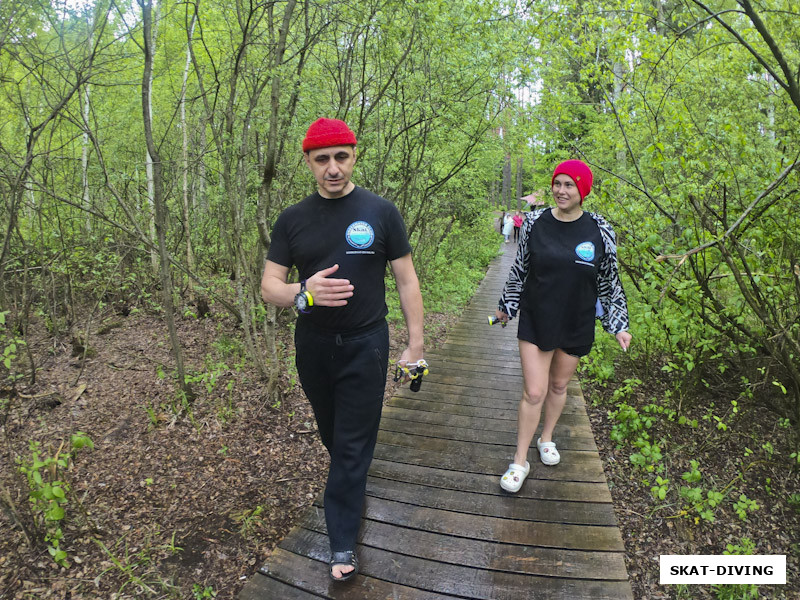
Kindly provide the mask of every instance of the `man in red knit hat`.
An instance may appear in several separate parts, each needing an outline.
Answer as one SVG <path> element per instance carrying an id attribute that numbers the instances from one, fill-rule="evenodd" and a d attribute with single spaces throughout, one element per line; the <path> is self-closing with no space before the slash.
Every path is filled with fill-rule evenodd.
<path id="1" fill-rule="evenodd" d="M 358 571 L 356 544 L 364 502 L 367 475 L 376 442 L 387 375 L 389 344 L 384 278 L 387 261 L 392 267 L 410 340 L 398 363 L 413 364 L 423 358 L 423 303 L 403 219 L 393 203 L 353 184 L 350 180 L 356 160 L 356 136 L 342 120 L 321 118 L 310 126 L 302 144 L 304 158 L 317 183 L 317 191 L 281 213 L 275 223 L 261 286 L 263 299 L 280 307 L 295 306 L 299 313 L 295 331 L 296 363 L 301 384 L 312 406 L 322 441 L 331 457 L 324 499 L 326 521 L 331 550 L 330 576 L 335 582 L 351 579 Z M 296 265 L 301 283 L 286 283 L 291 266 Z"/>

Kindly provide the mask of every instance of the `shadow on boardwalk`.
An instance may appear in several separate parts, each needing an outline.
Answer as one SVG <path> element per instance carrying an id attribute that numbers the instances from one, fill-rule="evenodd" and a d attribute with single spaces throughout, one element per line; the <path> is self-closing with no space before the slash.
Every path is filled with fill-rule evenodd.
<path id="1" fill-rule="evenodd" d="M 368 481 L 366 508 L 359 541 L 360 575 L 341 585 L 328 580 L 328 547 L 321 496 L 240 593 L 240 600 L 333 598 L 342 599 L 432 599 L 436 598 L 614 600 L 632 598 L 624 561 L 624 548 L 579 385 L 574 381 L 569 388 L 567 404 L 554 434 L 563 456 L 560 465 L 545 468 L 531 450 L 532 471 L 519 494 L 511 496 L 499 489 L 499 478 L 513 456 L 516 436 L 516 410 L 522 386 L 516 339 L 516 320 L 508 328 L 488 327 L 485 316 L 493 312 L 514 254 L 510 243 L 505 254 L 494 261 L 481 285 L 442 348 L 426 355 L 432 371 L 417 394 L 405 387 L 385 406 L 374 460 Z"/>

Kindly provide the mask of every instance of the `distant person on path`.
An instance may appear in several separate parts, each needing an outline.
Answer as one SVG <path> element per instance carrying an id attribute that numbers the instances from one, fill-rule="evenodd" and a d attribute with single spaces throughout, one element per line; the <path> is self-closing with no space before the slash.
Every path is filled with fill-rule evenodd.
<path id="1" fill-rule="evenodd" d="M 519 235 L 521 226 L 523 222 L 523 217 L 521 216 L 519 211 L 515 211 L 515 213 L 512 219 L 514 228 L 513 232 L 514 236 L 514 242 L 518 243 L 519 239 Z"/>
<path id="2" fill-rule="evenodd" d="M 517 254 L 498 304 L 497 318 L 504 323 L 519 313 L 518 339 L 524 386 L 518 412 L 517 446 L 513 461 L 501 479 L 501 488 L 512 493 L 518 492 L 530 470 L 527 454 L 539 423 L 543 405 L 545 410 L 544 424 L 537 446 L 541 462 L 550 466 L 559 464 L 560 456 L 552 437 L 566 400 L 567 386 L 576 370 L 580 357 L 589 353 L 594 340 L 594 319 L 599 316 L 605 330 L 614 335 L 622 349 L 626 351 L 631 341 L 626 298 L 619 278 L 615 234 L 609 223 L 599 215 L 581 210 L 583 202 L 591 190 L 593 175 L 588 165 L 578 160 L 568 160 L 556 166 L 551 182 L 556 207 L 539 209 L 528 213 L 523 224 Z"/>
<path id="3" fill-rule="evenodd" d="M 358 572 L 356 545 L 364 505 L 367 474 L 373 456 L 381 414 L 388 366 L 389 340 L 384 278 L 387 261 L 392 267 L 410 342 L 400 357 L 400 365 L 423 359 L 423 303 L 403 219 L 394 204 L 350 182 L 356 159 L 356 137 L 343 120 L 322 118 L 312 123 L 302 144 L 305 162 L 316 180 L 318 191 L 280 213 L 275 223 L 261 285 L 263 300 L 281 307 L 295 306 L 299 313 L 295 331 L 296 361 L 300 382 L 314 412 L 321 438 L 331 457 L 324 497 L 325 514 L 331 552 L 330 577 L 335 581 L 349 580 Z M 296 265 L 301 283 L 286 283 L 291 266 Z"/>
<path id="4" fill-rule="evenodd" d="M 513 216 L 509 213 L 505 213 L 504 216 L 502 233 L 503 233 L 505 239 L 505 243 L 509 243 L 513 228 Z"/>

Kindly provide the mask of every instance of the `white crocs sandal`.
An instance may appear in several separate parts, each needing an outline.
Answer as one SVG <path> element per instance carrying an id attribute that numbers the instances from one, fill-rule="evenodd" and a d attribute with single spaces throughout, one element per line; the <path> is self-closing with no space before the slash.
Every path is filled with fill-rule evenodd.
<path id="1" fill-rule="evenodd" d="M 542 463 L 548 466 L 552 466 L 557 465 L 560 461 L 560 455 L 554 442 L 542 442 L 540 437 L 537 441 L 537 447 L 539 451 L 540 459 Z"/>
<path id="2" fill-rule="evenodd" d="M 519 491 L 525 479 L 528 475 L 530 471 L 530 464 L 526 461 L 524 466 L 512 462 L 503 476 L 502 476 L 500 484 L 502 489 L 511 493 L 515 493 Z"/>

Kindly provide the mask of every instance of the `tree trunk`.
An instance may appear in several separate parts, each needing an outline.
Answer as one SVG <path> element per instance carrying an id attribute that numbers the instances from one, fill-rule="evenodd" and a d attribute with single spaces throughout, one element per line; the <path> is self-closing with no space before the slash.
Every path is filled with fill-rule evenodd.
<path id="1" fill-rule="evenodd" d="M 503 167 L 502 176 L 502 201 L 504 209 L 508 210 L 511 206 L 510 204 L 511 182 L 511 167 L 510 156 L 506 154 Z"/>
<path id="2" fill-rule="evenodd" d="M 91 233 L 92 229 L 91 211 L 91 201 L 89 189 L 88 162 L 90 145 L 89 134 L 90 102 L 90 83 L 87 82 L 84 86 L 83 101 L 83 124 L 84 130 L 82 138 L 82 167 L 83 207 L 85 211 L 85 216 L 84 229 L 87 234 Z M 93 34 L 94 28 L 93 19 L 88 20 L 88 45 L 90 49 L 93 45 Z"/>
<path id="3" fill-rule="evenodd" d="M 194 398 L 193 393 L 186 380 L 182 352 L 175 325 L 172 283 L 166 244 L 167 208 L 164 196 L 162 170 L 162 166 L 152 133 L 151 88 L 153 76 L 152 11 L 152 0 L 139 0 L 143 13 L 144 54 L 145 60 L 142 84 L 142 102 L 144 129 L 148 155 L 152 160 L 153 199 L 155 210 L 155 226 L 157 234 L 161 284 L 164 307 L 173 353 L 176 363 L 177 378 L 181 390 L 188 401 Z"/>
<path id="4" fill-rule="evenodd" d="M 192 243 L 192 223 L 190 217 L 189 169 L 188 146 L 189 133 L 186 118 L 186 95 L 191 64 L 191 53 L 187 44 L 186 59 L 180 101 L 181 128 L 182 132 L 183 171 L 182 175 L 183 197 L 183 216 L 185 232 L 186 245 L 187 267 L 190 272 L 194 272 L 195 266 Z M 188 298 L 190 302 L 194 302 L 194 288 L 189 278 L 188 283 Z M 193 13 L 188 35 L 192 39 L 196 21 L 196 13 Z"/>
<path id="5" fill-rule="evenodd" d="M 155 249 L 158 244 L 156 226 L 154 214 L 156 201 L 155 196 L 155 177 L 153 164 L 154 158 L 150 152 L 149 143 L 145 159 L 147 185 L 148 217 L 150 238 L 152 242 L 150 253 L 152 271 L 155 276 L 159 273 L 159 257 L 158 253 Z M 155 52 L 155 46 L 157 34 L 157 28 L 159 4 L 156 5 L 155 23 L 152 23 L 152 1 L 146 2 L 150 8 L 151 38 L 150 42 L 145 41 L 145 45 L 151 44 L 151 54 Z M 148 104 L 147 110 L 148 114 L 152 115 L 152 98 L 149 92 L 146 100 Z M 152 90 L 152 64 L 149 76 L 151 78 L 147 83 L 148 90 Z M 142 0 L 138 0 L 141 5 Z"/>

